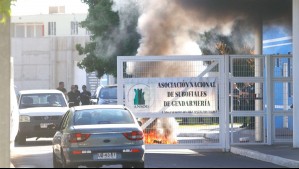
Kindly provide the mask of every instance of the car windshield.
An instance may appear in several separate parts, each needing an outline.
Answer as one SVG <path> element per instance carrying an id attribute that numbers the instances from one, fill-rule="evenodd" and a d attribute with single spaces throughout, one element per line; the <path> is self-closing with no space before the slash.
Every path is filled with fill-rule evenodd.
<path id="1" fill-rule="evenodd" d="M 122 109 L 90 109 L 88 110 L 84 110 L 76 111 L 74 115 L 74 125 L 86 125 L 105 124 L 133 124 L 134 122 L 134 120 L 130 112 L 126 110 Z"/>
<path id="2" fill-rule="evenodd" d="M 19 107 L 20 109 L 38 107 L 67 107 L 67 105 L 64 98 L 63 99 L 63 95 L 59 93 L 44 93 L 40 94 L 26 94 L 22 95 L 20 99 L 21 99 Z"/>
<path id="3" fill-rule="evenodd" d="M 117 87 L 105 87 L 101 89 L 99 94 L 99 98 L 104 99 L 117 99 Z"/>

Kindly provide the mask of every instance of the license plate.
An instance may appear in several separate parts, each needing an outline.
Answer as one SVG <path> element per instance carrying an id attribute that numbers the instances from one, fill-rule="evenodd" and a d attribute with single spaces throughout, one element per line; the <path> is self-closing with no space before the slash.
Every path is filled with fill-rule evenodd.
<path id="1" fill-rule="evenodd" d="M 40 128 L 47 128 L 49 124 L 50 125 L 54 123 L 41 123 L 40 126 Z"/>
<path id="2" fill-rule="evenodd" d="M 117 159 L 117 153 L 111 152 L 106 152 L 104 153 L 98 153 L 97 155 L 97 159 L 101 160 L 106 159 Z"/>

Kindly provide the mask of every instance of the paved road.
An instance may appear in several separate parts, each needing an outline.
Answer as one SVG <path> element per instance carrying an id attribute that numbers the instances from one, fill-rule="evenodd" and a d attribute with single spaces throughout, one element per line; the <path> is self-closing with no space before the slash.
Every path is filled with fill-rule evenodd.
<path id="1" fill-rule="evenodd" d="M 248 158 L 230 153 L 226 153 L 214 151 L 186 150 L 188 149 L 178 150 L 169 150 L 147 150 L 145 157 L 145 167 L 148 168 L 210 168 L 282 168 L 280 166 L 265 162 Z M 13 165 L 17 168 L 52 168 L 52 154 L 51 143 L 50 139 L 43 139 L 36 141 L 31 139 L 28 141 L 26 146 L 17 146 L 11 151 L 12 161 Z M 113 166 L 103 166 L 106 168 L 121 168 L 121 165 L 115 165 Z"/>

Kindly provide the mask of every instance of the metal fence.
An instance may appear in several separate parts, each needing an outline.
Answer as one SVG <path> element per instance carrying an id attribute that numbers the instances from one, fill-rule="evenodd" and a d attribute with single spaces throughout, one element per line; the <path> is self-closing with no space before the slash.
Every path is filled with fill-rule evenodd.
<path id="1" fill-rule="evenodd" d="M 214 148 L 228 150 L 232 144 L 271 144 L 275 142 L 282 142 L 291 141 L 292 137 L 292 71 L 291 56 L 245 56 L 160 56 L 132 57 L 124 56 L 118 57 L 118 103 L 123 104 L 130 108 L 142 123 L 145 135 L 145 141 L 148 148 L 192 148 L 209 149 Z"/>

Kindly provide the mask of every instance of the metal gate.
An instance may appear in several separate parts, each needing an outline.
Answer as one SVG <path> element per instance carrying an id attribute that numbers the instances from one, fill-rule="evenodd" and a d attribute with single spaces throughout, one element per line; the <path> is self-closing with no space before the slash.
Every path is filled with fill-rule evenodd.
<path id="1" fill-rule="evenodd" d="M 229 84 L 231 93 L 230 102 L 230 143 L 234 145 L 243 144 L 269 144 L 287 142 L 291 143 L 293 136 L 293 118 L 292 105 L 293 101 L 292 86 L 292 55 L 277 55 L 243 56 L 229 56 L 230 69 Z M 239 98 L 233 96 L 237 88 L 240 91 Z M 252 88 L 251 93 L 245 90 L 246 91 L 240 89 Z M 242 92 L 248 92 L 243 97 Z"/>
<path id="2" fill-rule="evenodd" d="M 232 144 L 270 144 L 274 142 L 291 141 L 292 130 L 291 89 L 292 76 L 291 69 L 291 56 L 243 56 L 222 56 L 138 56 L 134 57 L 118 56 L 118 75 L 117 79 L 118 85 L 118 104 L 123 104 L 130 108 L 142 123 L 147 148 L 159 148 L 220 149 L 227 152 Z M 281 74 L 275 71 L 281 70 L 281 65 L 285 65 Z M 276 103 L 279 97 L 283 98 L 281 104 Z M 283 127 L 278 126 L 282 119 Z M 240 89 L 236 95 L 236 89 Z"/>
<path id="3" fill-rule="evenodd" d="M 191 148 L 210 149 L 215 148 L 224 150 L 228 148 L 228 137 L 224 134 L 228 132 L 228 123 L 226 123 L 227 118 L 225 112 L 225 104 L 226 80 L 225 60 L 223 56 L 151 56 L 139 57 L 118 57 L 118 104 L 124 104 L 131 109 L 134 113 L 143 123 L 142 127 L 144 130 L 147 147 L 154 148 Z"/>

